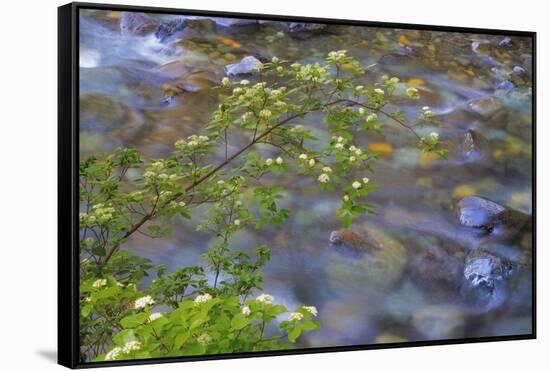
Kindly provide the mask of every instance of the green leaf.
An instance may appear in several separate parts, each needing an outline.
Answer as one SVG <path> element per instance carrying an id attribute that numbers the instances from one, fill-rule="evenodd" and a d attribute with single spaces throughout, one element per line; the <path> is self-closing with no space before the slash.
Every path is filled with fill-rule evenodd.
<path id="1" fill-rule="evenodd" d="M 115 344 L 119 346 L 123 346 L 127 343 L 136 339 L 134 331 L 129 329 L 127 329 L 121 331 L 117 334 L 112 339 Z"/>
<path id="2" fill-rule="evenodd" d="M 184 351 L 184 355 L 201 355 L 205 353 L 206 351 L 206 347 L 198 343 L 192 343 L 194 344 L 190 344 Z"/>
<path id="3" fill-rule="evenodd" d="M 144 312 L 140 312 L 140 313 L 124 317 L 120 322 L 123 327 L 127 329 L 131 328 L 135 328 L 143 324 L 147 321 L 149 316 L 148 313 Z"/>
<path id="4" fill-rule="evenodd" d="M 289 340 L 294 343 L 299 336 L 301 335 L 302 329 L 298 326 L 295 327 L 289 331 L 288 335 L 287 335 Z"/>
<path id="5" fill-rule="evenodd" d="M 232 319 L 231 323 L 231 327 L 236 330 L 239 330 L 245 327 L 250 323 L 250 319 L 249 319 L 242 314 L 238 314 Z"/>

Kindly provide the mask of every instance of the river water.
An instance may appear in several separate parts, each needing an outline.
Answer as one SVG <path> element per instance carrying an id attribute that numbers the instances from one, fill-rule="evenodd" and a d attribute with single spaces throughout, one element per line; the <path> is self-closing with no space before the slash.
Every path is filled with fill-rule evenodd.
<path id="1" fill-rule="evenodd" d="M 275 56 L 303 63 L 321 61 L 329 51 L 343 49 L 366 65 L 373 65 L 365 77 L 365 84 L 385 73 L 397 77 L 420 90 L 421 101 L 402 101 L 400 106 L 406 113 L 428 104 L 442 126 L 419 129 L 423 136 L 435 130 L 452 151 L 447 162 L 420 153 L 412 136 L 400 127 L 387 123 L 382 134 L 372 134 L 359 140 L 360 144 L 382 154 L 369 176 L 381 186 L 371 197 L 378 214 L 359 218 L 353 223 L 357 229 L 374 229 L 406 251 L 407 260 L 401 276 L 373 275 L 368 268 L 334 253 L 327 242 L 330 231 L 340 227 L 334 213 L 340 201 L 332 194 L 319 192 L 316 180 L 289 176 L 267 180 L 286 185 L 284 206 L 292 211 L 284 226 L 243 230 L 234 239 L 232 248 L 247 250 L 264 243 L 272 249 L 272 258 L 266 267 L 264 291 L 274 295 L 276 301 L 292 308 L 298 305 L 316 305 L 322 328 L 302 338 L 297 346 L 312 347 L 531 333 L 530 282 L 514 286 L 497 305 L 480 305 L 464 299 L 464 282 L 460 281 L 463 257 L 481 243 L 477 234 L 459 225 L 452 207 L 460 197 L 478 194 L 530 215 L 532 211 L 531 43 L 529 38 L 332 25 L 328 30 L 293 35 L 284 23 L 269 22 L 251 26 L 225 27 L 208 22 L 161 43 L 151 32 L 121 32 L 119 12 L 80 10 L 80 146 L 81 157 L 126 145 L 139 149 L 145 156 L 160 157 L 171 153 L 175 140 L 201 132 L 221 99 L 212 88 L 224 75 L 224 66 L 251 54 L 263 59 Z M 135 234 L 125 247 L 173 270 L 184 265 L 202 264 L 201 256 L 213 241 L 211 236 L 194 231 L 196 221 L 174 221 L 174 233 L 169 239 L 151 239 Z M 477 156 L 464 156 L 460 144 L 469 129 L 481 137 Z M 314 114 L 301 122 L 322 138 L 329 134 Z M 183 86 L 185 92 L 174 97 L 166 96 L 167 86 Z M 149 14 L 155 22 L 173 20 L 176 16 Z M 433 266 L 426 267 L 426 253 L 435 261 Z M 277 155 L 264 148 L 266 154 Z"/>

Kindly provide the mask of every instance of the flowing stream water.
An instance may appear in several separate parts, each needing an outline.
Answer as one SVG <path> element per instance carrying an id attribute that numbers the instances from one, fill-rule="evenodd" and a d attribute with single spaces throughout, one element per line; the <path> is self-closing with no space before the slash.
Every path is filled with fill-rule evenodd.
<path id="1" fill-rule="evenodd" d="M 212 89 L 224 75 L 224 66 L 249 55 L 265 58 L 276 57 L 306 63 L 321 61 L 329 51 L 343 49 L 366 65 L 372 65 L 363 82 L 369 83 L 386 73 L 420 89 L 421 101 L 399 103 L 405 113 L 414 114 L 416 108 L 428 105 L 442 125 L 418 129 L 424 136 L 435 130 L 452 151 L 446 162 L 421 153 L 409 132 L 388 122 L 380 134 L 372 134 L 358 140 L 361 145 L 382 154 L 369 177 L 381 187 L 370 196 L 378 214 L 359 218 L 353 224 L 360 229 L 365 225 L 383 232 L 388 241 L 401 245 L 407 252 L 406 267 L 399 278 L 369 274 L 368 270 L 333 253 L 328 242 L 330 231 L 341 228 L 334 214 L 340 202 L 337 195 L 319 191 L 316 179 L 286 175 L 272 180 L 286 186 L 284 206 L 292 211 L 285 225 L 257 230 L 250 228 L 238 233 L 232 247 L 245 250 L 264 244 L 272 249 L 272 258 L 266 266 L 264 290 L 290 308 L 303 304 L 317 306 L 322 328 L 301 338 L 299 346 L 312 347 L 531 333 L 530 284 L 516 285 L 496 307 L 469 305 L 463 294 L 463 282 L 455 278 L 434 279 L 430 277 L 453 277 L 467 252 L 480 244 L 477 232 L 460 225 L 452 208 L 458 199 L 475 193 L 527 214 L 532 212 L 531 42 L 528 38 L 351 26 L 331 26 L 329 30 L 293 34 L 284 23 L 272 22 L 229 28 L 212 22 L 161 42 L 151 32 L 121 32 L 119 12 L 80 11 L 80 145 L 81 157 L 127 145 L 139 149 L 145 156 L 160 157 L 171 153 L 174 141 L 203 131 L 221 97 Z M 166 264 L 169 271 L 185 265 L 202 264 L 202 255 L 213 242 L 212 236 L 194 231 L 196 220 L 175 222 L 171 238 L 155 240 L 135 234 L 125 246 L 159 264 Z M 461 144 L 469 129 L 481 138 L 477 156 L 468 156 L 461 152 Z M 322 139 L 329 135 L 320 116 L 312 115 L 300 121 Z M 166 86 L 183 85 L 185 92 L 174 97 L 166 96 Z M 426 268 L 425 251 L 444 251 L 444 255 L 435 254 L 435 265 Z M 157 21 L 170 21 L 177 16 L 149 15 Z M 278 153 L 263 149 L 274 157 Z"/>

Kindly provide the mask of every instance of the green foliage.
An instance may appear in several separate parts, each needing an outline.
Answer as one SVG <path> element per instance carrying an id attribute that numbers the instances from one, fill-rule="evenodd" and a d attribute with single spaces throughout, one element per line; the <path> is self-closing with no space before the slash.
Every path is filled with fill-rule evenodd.
<path id="1" fill-rule="evenodd" d="M 385 126 L 394 124 L 416 137 L 422 151 L 446 155 L 435 132 L 426 138 L 417 135 L 415 127 L 433 124 L 434 115 L 427 106 L 418 110 L 417 124 L 407 124 L 408 117 L 393 104 L 394 94 L 416 101 L 421 94 L 417 89 L 405 86 L 395 77 L 383 77 L 368 87 L 360 84 L 367 69 L 343 50 L 328 53 L 324 63 L 302 64 L 275 59 L 259 66 L 257 83 L 224 79 L 218 89 L 223 98 L 204 134 L 178 139 L 170 156 L 158 159 L 143 158 L 134 148 L 119 149 L 111 153 L 82 159 L 80 166 L 81 360 L 111 360 L 220 353 L 289 348 L 305 333 L 320 327 L 312 318 L 318 313 L 314 307 L 301 307 L 274 326 L 287 308 L 273 304 L 270 295 L 262 295 L 255 300 L 248 299 L 263 285 L 263 269 L 270 257 L 270 250 L 263 245 L 248 253 L 232 242 L 236 232 L 249 227 L 279 226 L 284 223 L 291 211 L 280 206 L 285 190 L 276 180 L 289 176 L 313 179 L 322 191 L 335 193 L 342 202 L 334 214 L 347 229 L 356 217 L 375 211 L 367 199 L 377 184 L 366 177 L 377 155 L 360 146 L 361 136 L 370 132 L 382 133 Z M 170 236 L 173 218 L 197 218 L 197 229 L 215 237 L 204 255 L 204 265 L 183 266 L 168 274 L 163 266 L 153 267 L 148 259 L 132 255 L 122 247 L 136 232 L 156 239 Z M 295 122 L 312 113 L 320 113 L 330 135 L 328 140 L 314 136 L 312 129 Z M 236 151 L 229 154 L 231 134 L 235 132 L 247 141 Z M 155 269 L 158 277 L 149 284 L 144 281 Z M 223 160 L 213 164 L 213 154 L 224 155 Z M 169 311 L 162 314 L 151 312 L 157 306 Z M 266 336 L 276 330 L 277 336 Z"/>
<path id="2" fill-rule="evenodd" d="M 107 353 L 96 358 L 95 361 L 149 358 L 154 357 L 183 356 L 283 349 L 288 347 L 288 342 L 295 342 L 300 335 L 319 328 L 319 324 L 313 319 L 317 312 L 302 306 L 288 315 L 288 319 L 280 322 L 278 334 L 269 336 L 266 331 L 274 320 L 289 311 L 283 306 L 272 303 L 270 295 L 262 295 L 241 305 L 239 298 L 234 296 L 215 297 L 205 294 L 198 297 L 194 300 L 182 300 L 177 308 L 169 313 L 152 312 L 149 306 L 135 310 L 120 320 L 121 329 L 113 338 L 113 346 Z"/>

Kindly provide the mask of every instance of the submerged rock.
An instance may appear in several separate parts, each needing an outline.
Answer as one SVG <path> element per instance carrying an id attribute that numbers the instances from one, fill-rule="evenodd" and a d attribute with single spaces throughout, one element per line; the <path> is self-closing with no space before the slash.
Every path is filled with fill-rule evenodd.
<path id="1" fill-rule="evenodd" d="M 492 96 L 486 97 L 473 100 L 468 103 L 467 106 L 469 110 L 485 118 L 489 118 L 493 116 L 503 109 L 503 105 L 499 98 Z"/>
<path id="2" fill-rule="evenodd" d="M 488 147 L 489 147 L 487 139 L 475 130 L 469 129 L 463 136 L 459 148 L 460 155 L 464 161 L 472 161 L 479 160 L 486 157 Z"/>
<path id="3" fill-rule="evenodd" d="M 226 72 L 228 76 L 232 76 L 250 74 L 257 70 L 258 65 L 261 65 L 261 61 L 256 58 L 257 57 L 251 56 L 245 56 L 239 63 L 230 64 L 225 67 Z"/>
<path id="4" fill-rule="evenodd" d="M 469 282 L 471 286 L 481 288 L 486 291 L 488 295 L 492 294 L 498 281 L 500 281 L 512 274 L 513 268 L 512 263 L 508 260 L 490 253 L 484 250 L 476 250 L 468 255 L 466 259 L 464 271 L 464 278 Z"/>
<path id="5" fill-rule="evenodd" d="M 496 215 L 505 210 L 505 207 L 485 198 L 478 196 L 468 196 L 460 200 L 456 205 L 455 209 L 460 222 L 464 226 L 480 228 L 487 226 Z"/>
<path id="6" fill-rule="evenodd" d="M 164 42 L 178 33 L 184 30 L 187 26 L 187 20 L 184 18 L 178 18 L 165 22 L 161 23 L 157 28 L 155 32 L 155 36 L 159 41 Z"/>
<path id="7" fill-rule="evenodd" d="M 224 27 L 234 27 L 253 26 L 258 24 L 258 20 L 254 19 L 249 19 L 229 18 L 213 18 L 213 19 L 217 25 Z"/>
<path id="8" fill-rule="evenodd" d="M 364 226 L 359 230 L 339 230 L 331 232 L 329 239 L 330 248 L 337 253 L 327 269 L 332 282 L 336 285 L 355 285 L 364 290 L 378 290 L 392 286 L 401 276 L 404 270 L 407 259 L 407 251 L 400 242 L 392 238 L 385 233 L 371 226 Z"/>
<path id="9" fill-rule="evenodd" d="M 120 20 L 120 29 L 122 34 L 127 35 L 138 35 L 142 36 L 154 32 L 157 28 L 160 22 L 156 19 L 144 13 L 132 12 L 122 12 Z"/>
<path id="10" fill-rule="evenodd" d="M 311 36 L 316 33 L 326 31 L 328 26 L 325 24 L 312 23 L 298 22 L 292 22 L 288 24 L 288 30 L 292 36 L 301 38 L 305 38 Z"/>

